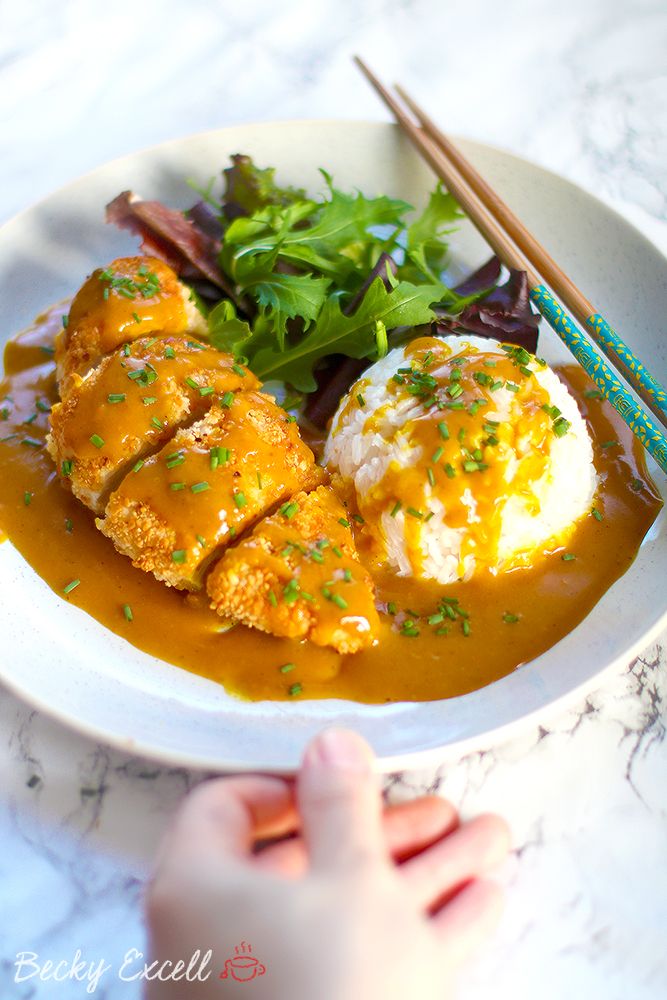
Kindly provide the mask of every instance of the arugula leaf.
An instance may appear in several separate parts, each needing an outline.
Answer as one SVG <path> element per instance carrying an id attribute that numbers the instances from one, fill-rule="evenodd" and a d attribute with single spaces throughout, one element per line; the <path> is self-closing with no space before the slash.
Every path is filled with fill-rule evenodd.
<path id="1" fill-rule="evenodd" d="M 320 277 L 314 277 L 309 274 L 286 274 L 267 270 L 256 273 L 253 279 L 244 283 L 243 289 L 252 293 L 277 340 L 279 348 L 283 350 L 285 345 L 287 319 L 302 318 L 304 333 L 317 317 L 324 303 L 330 280 Z"/>
<path id="2" fill-rule="evenodd" d="M 428 204 L 420 216 L 407 228 L 406 257 L 431 281 L 437 280 L 437 274 L 443 267 L 447 245 L 444 241 L 444 237 L 453 231 L 453 224 L 463 218 L 463 214 L 453 196 L 439 184 L 430 195 Z"/>
<path id="3" fill-rule="evenodd" d="M 237 356 L 245 353 L 247 344 L 253 339 L 254 335 L 253 331 L 247 322 L 238 318 L 233 303 L 228 300 L 222 300 L 209 312 L 208 319 L 209 323 L 208 340 L 217 350 L 228 352 Z"/>
<path id="4" fill-rule="evenodd" d="M 388 290 L 380 277 L 373 281 L 354 314 L 349 316 L 341 311 L 339 293 L 334 293 L 327 298 L 317 321 L 300 342 L 281 351 L 274 345 L 260 349 L 251 359 L 252 370 L 262 379 L 285 380 L 301 391 L 310 392 L 317 387 L 312 368 L 319 359 L 333 353 L 342 353 L 354 358 L 373 357 L 377 351 L 376 333 L 380 322 L 386 330 L 402 326 L 414 326 L 430 322 L 435 317 L 431 306 L 442 298 L 444 287 L 439 283 L 418 286 L 403 281 Z"/>

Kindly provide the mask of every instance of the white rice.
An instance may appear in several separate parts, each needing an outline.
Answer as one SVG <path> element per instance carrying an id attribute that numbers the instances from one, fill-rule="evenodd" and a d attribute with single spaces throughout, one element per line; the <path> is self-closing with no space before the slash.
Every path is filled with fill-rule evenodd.
<path id="1" fill-rule="evenodd" d="M 518 461 L 514 454 L 506 467 L 507 495 L 501 499 L 501 528 L 497 551 L 489 568 L 495 572 L 527 563 L 536 551 L 566 543 L 579 519 L 589 511 L 597 486 L 590 438 L 574 398 L 553 371 L 532 361 L 528 366 L 549 397 L 549 404 L 558 408 L 571 427 L 562 437 L 552 435 L 548 466 L 541 478 L 531 484 L 532 497 L 527 498 L 512 490 L 512 480 Z M 378 487 L 392 461 L 404 469 L 423 461 L 425 471 L 429 460 L 409 439 L 408 423 L 422 412 L 420 401 L 414 397 L 395 397 L 388 392 L 387 384 L 398 368 L 407 363 L 404 348 L 397 348 L 368 369 L 339 405 L 325 448 L 325 462 L 331 470 L 336 471 L 353 487 L 361 514 L 372 510 L 372 490 Z M 468 553 L 461 561 L 462 542 L 468 529 L 448 526 L 444 504 L 431 493 L 431 486 L 425 485 L 428 507 L 434 516 L 420 524 L 421 575 L 445 584 L 471 576 L 476 569 L 475 556 Z M 378 523 L 368 525 L 384 552 L 387 564 L 400 575 L 411 575 L 413 571 L 405 540 L 406 516 L 402 508 L 395 517 L 385 508 Z M 494 410 L 484 409 L 484 419 L 516 422 L 521 410 L 514 394 L 504 387 L 493 393 Z M 503 356 L 499 343 L 474 336 L 444 338 L 455 354 L 470 348 Z M 481 480 L 472 475 L 462 501 L 468 508 L 468 524 L 478 521 L 475 487 Z M 364 395 L 364 407 L 345 404 L 360 392 Z M 520 452 L 523 442 L 519 438 L 516 449 Z M 529 436 L 524 443 L 529 448 Z"/>

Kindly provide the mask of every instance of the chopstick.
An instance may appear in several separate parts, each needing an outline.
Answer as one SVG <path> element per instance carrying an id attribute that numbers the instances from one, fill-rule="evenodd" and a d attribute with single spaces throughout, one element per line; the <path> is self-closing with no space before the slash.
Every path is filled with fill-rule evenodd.
<path id="1" fill-rule="evenodd" d="M 667 391 L 651 374 L 594 306 L 558 265 L 548 253 L 467 159 L 405 91 L 400 85 L 395 85 L 396 91 L 417 119 L 425 133 L 438 145 L 492 214 L 501 224 L 514 242 L 539 271 L 580 324 L 587 328 L 588 334 L 666 428 L 667 426 Z"/>
<path id="2" fill-rule="evenodd" d="M 534 266 L 484 204 L 479 196 L 439 145 L 411 120 L 395 99 L 360 58 L 355 56 L 355 61 L 420 153 L 446 185 L 483 237 L 506 266 L 527 272 L 531 299 L 559 337 L 579 362 L 635 435 L 654 458 L 663 471 L 667 473 L 667 439 L 627 390 L 616 374 L 596 351 L 549 291 Z"/>

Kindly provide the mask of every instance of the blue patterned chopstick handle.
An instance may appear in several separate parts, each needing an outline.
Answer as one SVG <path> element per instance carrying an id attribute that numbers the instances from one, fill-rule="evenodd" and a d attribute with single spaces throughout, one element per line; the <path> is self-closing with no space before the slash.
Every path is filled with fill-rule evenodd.
<path id="1" fill-rule="evenodd" d="M 595 332 L 598 344 L 607 356 L 613 361 L 613 356 L 619 357 L 626 367 L 626 376 L 636 389 L 642 390 L 657 406 L 667 414 L 667 392 L 659 382 L 655 379 L 602 316 L 595 312 L 586 320 L 586 324 Z"/>
<path id="2" fill-rule="evenodd" d="M 663 470 L 667 474 L 667 439 L 625 389 L 615 373 L 598 354 L 544 285 L 539 285 L 530 290 L 530 297 L 539 310 L 587 373 Z"/>

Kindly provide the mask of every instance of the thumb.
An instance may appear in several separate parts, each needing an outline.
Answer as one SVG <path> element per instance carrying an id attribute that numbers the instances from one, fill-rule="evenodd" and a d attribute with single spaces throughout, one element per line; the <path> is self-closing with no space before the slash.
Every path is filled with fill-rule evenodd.
<path id="1" fill-rule="evenodd" d="M 374 757 L 372 750 L 362 738 L 352 731 L 330 728 L 321 733 L 307 746 L 297 780 L 297 803 L 301 815 L 303 836 L 312 867 L 325 869 L 351 867 L 363 862 L 385 859 L 386 853 L 381 827 L 382 804 L 378 779 L 373 769 Z"/>

